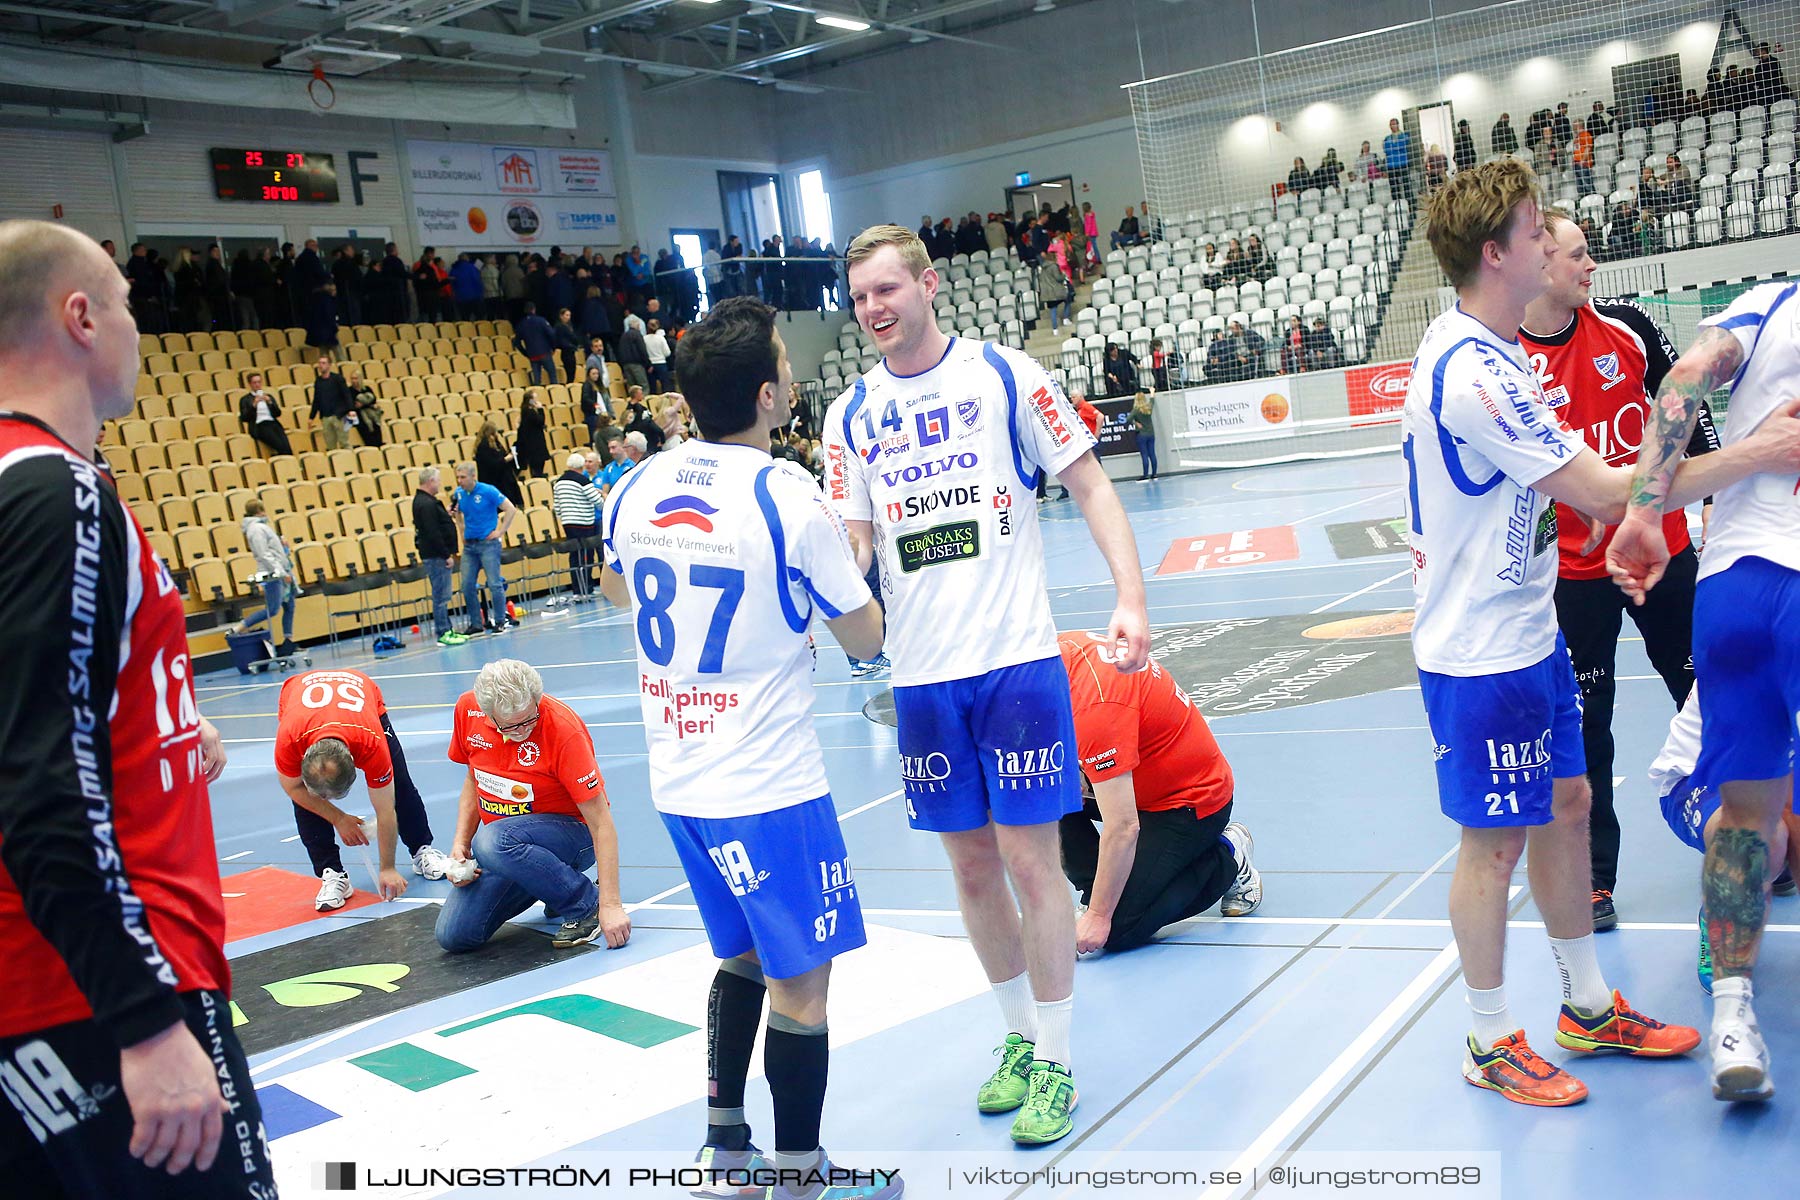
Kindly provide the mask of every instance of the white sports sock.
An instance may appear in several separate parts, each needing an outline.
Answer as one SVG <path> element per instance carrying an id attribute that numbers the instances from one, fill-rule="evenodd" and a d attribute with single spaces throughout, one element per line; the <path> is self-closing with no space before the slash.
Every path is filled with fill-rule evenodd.
<path id="1" fill-rule="evenodd" d="M 1722 1025 L 1735 1022 L 1754 1022 L 1752 981 L 1749 977 L 1735 976 L 1715 979 L 1713 990 L 1713 1029 L 1717 1029 Z"/>
<path id="2" fill-rule="evenodd" d="M 1073 1009 L 1073 994 L 1059 1001 L 1039 1002 L 1035 1005 L 1037 1022 L 1040 1035 L 1036 1042 L 1034 1060 L 1051 1062 L 1072 1070 L 1071 1053 L 1071 1033 Z"/>
<path id="3" fill-rule="evenodd" d="M 1558 966 L 1564 1002 L 1591 1016 L 1606 1011 L 1612 1004 L 1611 992 L 1605 982 L 1597 962 L 1594 947 L 1594 934 L 1572 939 L 1547 938 Z"/>
<path id="4" fill-rule="evenodd" d="M 1481 989 L 1465 986 L 1466 999 L 1473 1016 L 1473 1034 L 1478 1048 L 1484 1051 L 1491 1050 L 1495 1042 L 1514 1033 L 1519 1028 L 1511 1019 L 1503 984 L 1491 989 Z"/>
<path id="5" fill-rule="evenodd" d="M 1017 1033 L 1027 1041 L 1035 1043 L 1038 1038 L 1037 1009 L 1027 973 L 1022 972 L 1012 979 L 990 985 L 999 1003 L 1009 1033 Z"/>

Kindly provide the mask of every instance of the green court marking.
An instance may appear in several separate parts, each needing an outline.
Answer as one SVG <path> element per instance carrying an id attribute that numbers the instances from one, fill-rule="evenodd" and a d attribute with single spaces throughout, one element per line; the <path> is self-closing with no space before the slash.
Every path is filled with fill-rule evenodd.
<path id="1" fill-rule="evenodd" d="M 347 1060 L 353 1065 L 414 1092 L 422 1092 L 455 1079 L 476 1073 L 475 1069 L 404 1042 Z"/>
<path id="2" fill-rule="evenodd" d="M 588 995 L 570 994 L 549 997 L 521 1005 L 440 1031 L 438 1037 L 451 1037 L 486 1025 L 520 1016 L 542 1016 L 642 1048 L 649 1048 L 696 1031 L 698 1027 Z"/>
<path id="3" fill-rule="evenodd" d="M 236 1001 L 230 1001 L 230 1011 L 232 1018 L 233 1029 L 240 1027 L 249 1023 L 249 1019 L 245 1015 Z"/>
<path id="4" fill-rule="evenodd" d="M 391 993 L 398 991 L 398 981 L 410 973 L 410 966 L 399 963 L 373 963 L 334 968 L 263 985 L 263 989 L 280 1005 L 296 1008 L 318 1007 L 358 999 L 365 987 Z"/>

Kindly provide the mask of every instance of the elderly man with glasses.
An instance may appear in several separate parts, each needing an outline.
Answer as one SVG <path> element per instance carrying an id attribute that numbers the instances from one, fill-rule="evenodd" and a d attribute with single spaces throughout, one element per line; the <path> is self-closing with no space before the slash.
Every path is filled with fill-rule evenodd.
<path id="1" fill-rule="evenodd" d="M 630 938 L 631 925 L 620 898 L 617 837 L 590 734 L 580 716 L 562 702 L 544 695 L 540 673 L 523 661 L 503 659 L 488 663 L 456 704 L 449 758 L 469 768 L 462 788 L 449 878 L 456 886 L 440 912 L 434 935 L 451 954 L 471 951 L 486 943 L 502 924 L 539 901 L 565 919 L 553 942 L 561 949 L 603 939 L 608 948 L 622 947 Z M 584 873 L 595 866 L 597 882 Z"/>

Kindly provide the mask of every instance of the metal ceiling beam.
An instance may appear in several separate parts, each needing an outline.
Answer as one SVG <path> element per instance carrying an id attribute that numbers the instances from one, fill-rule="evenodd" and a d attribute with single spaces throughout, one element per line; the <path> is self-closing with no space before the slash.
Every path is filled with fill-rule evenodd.
<path id="1" fill-rule="evenodd" d="M 794 46 L 735 64 L 734 69 L 741 72 L 755 71 L 826 50 L 848 45 L 892 32 L 911 32 L 924 33 L 934 37 L 965 42 L 971 40 L 919 28 L 919 23 L 989 7 L 1004 0 L 957 0 L 910 18 L 871 25 L 870 30 L 848 32 L 832 37 Z M 697 81 L 693 78 L 673 80 L 647 88 L 646 92 L 659 92 L 687 86 Z M 973 42 L 978 45 L 993 49 L 1006 49 L 989 43 Z"/>
<path id="2" fill-rule="evenodd" d="M 534 32 L 533 36 L 544 39 L 583 29 L 591 25 L 601 25 L 643 12 L 667 6 L 675 0 L 627 0 L 627 2 L 609 9 L 593 11 L 583 16 L 562 21 Z"/>

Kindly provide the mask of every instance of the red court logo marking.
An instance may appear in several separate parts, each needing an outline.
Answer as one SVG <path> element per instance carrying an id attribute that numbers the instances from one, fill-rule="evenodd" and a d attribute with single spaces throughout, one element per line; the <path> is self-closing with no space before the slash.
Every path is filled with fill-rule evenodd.
<path id="1" fill-rule="evenodd" d="M 1293 560 L 1299 556 L 1297 536 L 1292 526 L 1279 526 L 1204 535 L 1174 540 L 1157 568 L 1157 576 L 1221 567 L 1228 567 Z"/>

